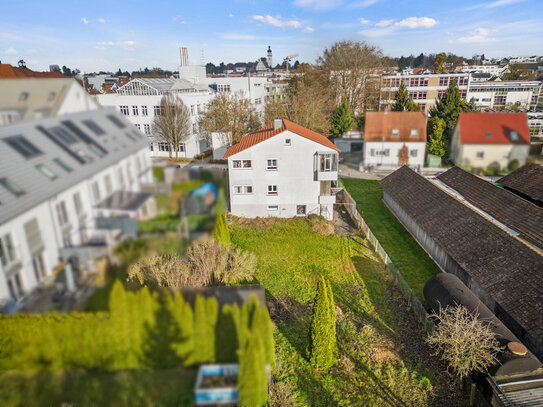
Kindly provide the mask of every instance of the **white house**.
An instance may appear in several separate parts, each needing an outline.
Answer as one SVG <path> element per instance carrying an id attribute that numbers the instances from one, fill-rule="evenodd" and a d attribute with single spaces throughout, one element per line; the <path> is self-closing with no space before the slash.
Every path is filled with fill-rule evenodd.
<path id="1" fill-rule="evenodd" d="M 117 209 L 129 209 L 138 217 L 143 218 L 153 210 L 148 194 L 140 193 L 142 183 L 152 183 L 152 173 L 146 137 L 112 109 L 98 109 L 90 111 L 18 123 L 0 128 L 0 301 L 8 299 L 19 300 L 51 276 L 60 259 L 68 260 L 76 257 L 80 264 L 87 260 L 76 254 L 96 250 L 95 244 L 111 242 L 119 231 L 97 229 L 96 221 L 104 216 L 104 212 Z M 127 200 L 111 200 L 120 192 L 130 195 L 131 206 L 126 206 Z"/>
<path id="2" fill-rule="evenodd" d="M 94 110 L 100 107 L 93 98 L 85 92 L 78 82 L 71 78 L 25 78 L 23 79 L 0 79 L 0 126 L 22 121 L 31 120 L 62 115 L 76 112 Z"/>
<path id="3" fill-rule="evenodd" d="M 426 131 L 426 116 L 421 112 L 386 112 L 368 112 L 365 119 L 363 165 L 367 169 L 378 169 L 393 170 L 403 165 L 407 165 L 418 170 L 424 166 L 427 136 Z"/>
<path id="4" fill-rule="evenodd" d="M 497 113 L 493 112 L 487 113 L 477 112 L 479 113 L 460 113 L 456 127 L 452 137 L 450 158 L 456 165 L 465 167 L 484 168 L 495 166 L 502 170 L 506 169 L 512 160 L 517 160 L 520 167 L 524 165 L 530 149 L 530 137 L 526 113 Z"/>
<path id="5" fill-rule="evenodd" d="M 179 146 L 178 157 L 183 158 L 190 158 L 210 148 L 207 143 L 200 134 L 198 127 L 199 115 L 205 111 L 207 105 L 214 96 L 214 91 L 205 84 L 190 81 L 186 79 L 156 78 L 137 78 L 122 86 L 116 93 L 96 95 L 98 102 L 104 106 L 114 106 L 139 130 L 148 136 L 150 156 L 155 157 L 175 157 L 175 152 L 170 144 L 156 139 L 152 134 L 152 124 L 155 117 L 160 114 L 160 105 L 163 95 L 169 93 L 179 97 L 190 110 L 193 129 L 192 136 Z"/>
<path id="6" fill-rule="evenodd" d="M 512 107 L 517 107 L 524 110 L 535 109 L 537 105 L 542 86 L 541 82 L 537 81 L 507 81 L 495 80 L 497 81 L 473 82 L 470 84 L 467 96 L 468 101 L 474 100 L 475 104 L 484 109 L 502 109 Z"/>
<path id="7" fill-rule="evenodd" d="M 311 214 L 321 215 L 327 219 L 333 219 L 333 206 L 336 197 L 332 193 L 332 183 L 338 180 L 338 148 L 326 137 L 285 119 L 276 119 L 273 123 L 251 134 L 246 135 L 239 143 L 230 147 L 225 155 L 228 161 L 230 211 L 233 215 L 247 218 L 264 217 L 284 217 L 305 216 Z"/>

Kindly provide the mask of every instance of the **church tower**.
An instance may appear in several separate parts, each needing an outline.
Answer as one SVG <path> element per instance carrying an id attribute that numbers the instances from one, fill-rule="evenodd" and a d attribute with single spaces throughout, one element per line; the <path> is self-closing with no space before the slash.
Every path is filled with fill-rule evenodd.
<path id="1" fill-rule="evenodd" d="M 267 61 L 268 67 L 269 69 L 273 69 L 272 62 L 272 51 L 270 46 L 269 45 L 267 52 Z"/>

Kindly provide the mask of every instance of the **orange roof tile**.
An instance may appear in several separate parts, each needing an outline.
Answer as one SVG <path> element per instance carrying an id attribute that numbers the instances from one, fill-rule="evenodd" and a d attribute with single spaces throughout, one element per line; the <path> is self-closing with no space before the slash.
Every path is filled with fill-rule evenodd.
<path id="1" fill-rule="evenodd" d="M 513 113 L 479 112 L 469 113 L 460 113 L 458 122 L 460 134 L 460 143 L 465 144 L 530 144 L 530 137 L 526 113 Z M 511 131 L 516 131 L 519 137 L 515 140 L 511 139 Z"/>
<path id="2" fill-rule="evenodd" d="M 338 151 L 340 150 L 326 137 L 318 133 L 297 124 L 286 119 L 282 119 L 282 126 L 275 131 L 273 122 L 266 126 L 256 131 L 245 136 L 237 144 L 230 146 L 224 157 L 224 159 L 238 153 L 287 130 L 317 143 Z"/>
<path id="3" fill-rule="evenodd" d="M 26 67 L 14 67 L 8 64 L 0 64 L 0 78 L 67 78 L 59 72 L 39 72 L 33 71 Z"/>
<path id="4" fill-rule="evenodd" d="M 426 142 L 427 137 L 426 126 L 426 118 L 422 112 L 394 112 L 368 112 L 366 115 L 364 133 L 364 140 L 368 142 L 378 141 L 379 142 L 393 142 L 397 141 L 406 142 Z M 399 135 L 393 137 L 392 132 L 393 128 L 399 130 Z M 411 130 L 417 130 L 417 136 L 411 136 Z"/>
<path id="5" fill-rule="evenodd" d="M 0 78 L 24 78 L 27 76 L 20 72 L 14 67 L 9 64 L 0 64 Z"/>

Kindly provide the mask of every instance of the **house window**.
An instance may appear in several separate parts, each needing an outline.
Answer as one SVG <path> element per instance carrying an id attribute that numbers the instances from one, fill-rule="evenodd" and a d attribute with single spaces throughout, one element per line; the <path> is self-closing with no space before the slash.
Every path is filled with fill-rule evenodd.
<path id="1" fill-rule="evenodd" d="M 162 152 L 169 152 L 171 151 L 171 147 L 169 143 L 161 142 L 159 142 L 158 145 L 158 150 Z"/>
<path id="2" fill-rule="evenodd" d="M 32 264 L 35 276 L 37 281 L 41 281 L 45 276 L 46 275 L 44 263 L 42 253 L 40 252 L 39 254 L 35 255 L 32 259 Z"/>
<path id="3" fill-rule="evenodd" d="M 335 154 L 329 153 L 327 154 L 320 154 L 320 171 L 323 172 L 337 171 L 337 155 Z"/>
<path id="4" fill-rule="evenodd" d="M 481 159 L 485 158 L 484 157 L 484 152 L 482 151 L 476 153 L 476 158 Z"/>
<path id="5" fill-rule="evenodd" d="M 392 136 L 399 136 L 400 134 L 400 130 L 398 129 L 392 129 Z"/>
<path id="6" fill-rule="evenodd" d="M 411 129 L 410 134 L 411 137 L 417 137 L 419 134 L 418 129 Z"/>
<path id="7" fill-rule="evenodd" d="M 148 112 L 147 107 L 146 105 L 142 105 L 141 108 L 143 117 L 144 116 L 148 116 Z"/>
<path id="8" fill-rule="evenodd" d="M 277 159 L 268 159 L 266 169 L 269 170 L 277 170 Z"/>
<path id="9" fill-rule="evenodd" d="M 285 139 L 285 145 L 289 145 L 290 147 L 291 143 L 291 139 L 290 138 L 286 138 L 288 139 Z"/>
<path id="10" fill-rule="evenodd" d="M 277 211 L 278 209 L 278 205 L 268 205 L 267 208 L 268 211 Z"/>
<path id="11" fill-rule="evenodd" d="M 133 114 L 134 116 L 138 116 L 139 115 L 138 106 L 134 105 L 132 107 Z"/>
<path id="12" fill-rule="evenodd" d="M 56 205 L 57 216 L 59 223 L 60 227 L 68 223 L 68 217 L 65 204 L 63 200 L 60 203 Z"/>
<path id="13" fill-rule="evenodd" d="M 253 192 L 253 187 L 251 186 L 246 186 L 248 185 L 242 186 L 238 185 L 233 187 L 234 193 L 235 194 L 252 194 Z"/>
<path id="14" fill-rule="evenodd" d="M 121 190 L 125 190 L 125 184 L 124 177 L 123 173 L 122 168 L 118 168 L 118 176 L 120 188 Z"/>
<path id="15" fill-rule="evenodd" d="M 410 152 L 410 156 L 413 157 L 417 157 L 418 151 L 419 150 L 411 150 Z"/>
<path id="16" fill-rule="evenodd" d="M 252 168 L 252 164 L 251 160 L 233 160 L 233 167 L 231 168 L 238 169 L 242 169 L 240 168 L 248 169 Z"/>
<path id="17" fill-rule="evenodd" d="M 15 248 L 10 234 L 7 234 L 0 238 L 0 262 L 4 267 L 12 263 L 17 260 Z"/>
<path id="18" fill-rule="evenodd" d="M 36 167 L 40 172 L 50 179 L 53 180 L 57 178 L 57 175 L 52 172 L 49 168 L 42 164 L 38 164 Z"/>
<path id="19" fill-rule="evenodd" d="M 98 182 L 93 182 L 92 187 L 93 195 L 95 203 L 98 203 L 100 200 L 100 192 Z"/>
<path id="20" fill-rule="evenodd" d="M 141 125 L 139 124 L 135 124 L 135 127 L 139 130 L 141 131 Z"/>
<path id="21" fill-rule="evenodd" d="M 191 105 L 191 115 L 194 115 L 195 113 L 195 105 Z"/>
<path id="22" fill-rule="evenodd" d="M 121 105 L 123 106 L 120 106 L 120 110 L 123 115 L 128 116 L 129 114 L 129 107 L 125 105 Z"/>
<path id="23" fill-rule="evenodd" d="M 510 131 L 510 137 L 511 141 L 518 141 L 519 139 L 519 135 L 517 131 Z"/>
<path id="24" fill-rule="evenodd" d="M 7 280 L 9 290 L 11 295 L 13 299 L 17 300 L 24 295 L 24 291 L 18 271 L 17 273 Z"/>
<path id="25" fill-rule="evenodd" d="M 106 195 L 109 196 L 112 192 L 113 188 L 112 187 L 111 177 L 110 175 L 106 175 L 104 179 L 105 187 L 106 191 Z"/>
<path id="26" fill-rule="evenodd" d="M 73 199 L 76 213 L 78 216 L 82 213 L 83 209 L 83 207 L 80 193 L 78 192 L 73 195 Z"/>
<path id="27" fill-rule="evenodd" d="M 297 205 L 296 210 L 297 215 L 306 215 L 306 205 Z"/>
<path id="28" fill-rule="evenodd" d="M 277 185 L 268 185 L 267 188 L 267 194 L 270 195 L 278 195 L 278 189 Z"/>
<path id="29" fill-rule="evenodd" d="M 161 115 L 161 107 L 155 105 L 154 108 L 154 115 L 157 116 Z"/>
<path id="30" fill-rule="evenodd" d="M 150 125 L 148 124 L 144 124 L 144 133 L 147 134 L 151 134 Z"/>

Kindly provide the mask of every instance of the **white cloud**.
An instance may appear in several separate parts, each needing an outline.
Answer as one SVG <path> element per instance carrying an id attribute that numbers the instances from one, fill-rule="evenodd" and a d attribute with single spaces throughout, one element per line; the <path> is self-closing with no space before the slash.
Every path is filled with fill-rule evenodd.
<path id="1" fill-rule="evenodd" d="M 133 51 L 140 44 L 135 41 L 129 40 L 125 41 L 120 41 L 116 42 L 110 41 L 105 41 L 97 42 L 95 48 L 99 50 L 105 50 L 109 48 L 116 47 L 122 48 L 128 51 Z"/>
<path id="2" fill-rule="evenodd" d="M 470 32 L 468 36 L 458 38 L 457 42 L 462 43 L 483 43 L 494 42 L 498 40 L 496 38 L 490 37 L 491 32 L 492 31 L 484 28 L 478 28 L 471 32 Z M 453 40 L 449 42 L 454 42 Z"/>
<path id="3" fill-rule="evenodd" d="M 106 21 L 104 18 L 99 18 L 98 21 L 103 24 L 107 22 Z"/>
<path id="4" fill-rule="evenodd" d="M 527 0 L 499 0 L 483 5 L 488 8 L 492 8 L 496 7 L 505 6 L 512 4 L 518 3 L 526 1 Z"/>
<path id="5" fill-rule="evenodd" d="M 361 1 L 357 1 L 349 4 L 345 7 L 348 9 L 364 8 L 369 7 L 376 3 L 380 1 L 381 0 L 365 0 Z"/>
<path id="6" fill-rule="evenodd" d="M 84 17 L 80 19 L 82 20 L 81 21 L 86 25 L 88 24 L 88 20 Z"/>
<path id="7" fill-rule="evenodd" d="M 303 32 L 308 33 L 312 33 L 316 30 L 310 26 L 306 26 L 303 30 Z"/>
<path id="8" fill-rule="evenodd" d="M 430 28 L 438 24 L 438 21 L 432 18 L 426 17 L 409 17 L 399 22 L 395 23 L 395 26 L 400 27 L 405 27 L 413 29 L 418 28 Z"/>
<path id="9" fill-rule="evenodd" d="M 17 51 L 13 48 L 11 47 L 7 49 L 4 53 L 6 55 L 16 55 L 17 53 Z"/>
<path id="10" fill-rule="evenodd" d="M 227 16 L 229 17 L 233 17 L 233 14 L 231 13 Z"/>
<path id="11" fill-rule="evenodd" d="M 257 39 L 255 36 L 246 34 L 226 33 L 219 36 L 223 39 L 232 40 L 253 40 Z"/>
<path id="12" fill-rule="evenodd" d="M 360 24 L 364 25 L 368 25 L 367 24 L 371 23 L 371 21 L 364 18 L 359 18 L 359 20 Z"/>
<path id="13" fill-rule="evenodd" d="M 114 42 L 110 41 L 103 41 L 101 42 L 97 42 L 96 45 L 99 46 L 106 47 L 104 46 L 109 46 L 113 47 L 115 45 Z"/>
<path id="14" fill-rule="evenodd" d="M 300 21 L 296 20 L 282 20 L 280 16 L 273 17 L 269 15 L 261 16 L 263 15 L 253 15 L 253 19 L 262 23 L 265 24 L 281 28 L 300 28 L 302 25 Z"/>
<path id="15" fill-rule="evenodd" d="M 375 24 L 375 26 L 380 27 L 386 27 L 392 24 L 395 21 L 392 19 L 383 19 L 381 20 Z"/>
<path id="16" fill-rule="evenodd" d="M 341 0 L 295 0 L 294 5 L 298 7 L 311 9 L 315 11 L 327 11 L 336 8 L 344 2 Z"/>

